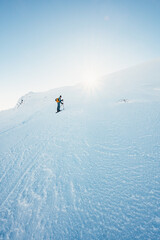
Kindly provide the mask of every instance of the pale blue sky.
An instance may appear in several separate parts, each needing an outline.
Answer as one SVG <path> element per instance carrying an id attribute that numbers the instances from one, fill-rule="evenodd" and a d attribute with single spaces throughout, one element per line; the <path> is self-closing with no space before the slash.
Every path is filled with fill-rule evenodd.
<path id="1" fill-rule="evenodd" d="M 58 86 L 69 85 L 84 80 L 89 77 L 99 77 L 111 72 L 160 57 L 160 0 L 55 0 L 0 0 L 0 110 L 14 106 L 18 98 L 30 91 L 43 91 L 51 89 Z"/>

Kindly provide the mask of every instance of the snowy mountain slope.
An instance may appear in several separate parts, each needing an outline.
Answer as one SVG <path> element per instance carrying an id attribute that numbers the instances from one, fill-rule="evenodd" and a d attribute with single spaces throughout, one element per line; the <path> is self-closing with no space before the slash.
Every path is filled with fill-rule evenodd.
<path id="1" fill-rule="evenodd" d="M 76 86 L 56 89 L 43 93 L 30 93 L 22 98 L 23 102 L 12 110 L 0 112 L 0 239 L 97 239 L 160 239 L 160 216 L 159 212 L 160 202 L 160 163 L 160 110 L 159 106 L 160 100 L 160 61 L 158 60 L 112 74 L 98 82 L 95 89 L 91 89 L 80 84 Z M 61 93 L 65 100 L 65 110 L 55 115 L 56 105 L 54 100 Z"/>

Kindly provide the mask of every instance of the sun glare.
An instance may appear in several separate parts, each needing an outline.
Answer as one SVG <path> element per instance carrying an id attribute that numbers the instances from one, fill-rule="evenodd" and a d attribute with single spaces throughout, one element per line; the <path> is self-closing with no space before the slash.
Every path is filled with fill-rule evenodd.
<path id="1" fill-rule="evenodd" d="M 83 84 L 85 91 L 86 91 L 90 94 L 94 94 L 95 90 L 96 92 L 97 84 L 97 80 L 96 76 L 94 76 L 91 74 L 87 74 L 84 79 Z"/>

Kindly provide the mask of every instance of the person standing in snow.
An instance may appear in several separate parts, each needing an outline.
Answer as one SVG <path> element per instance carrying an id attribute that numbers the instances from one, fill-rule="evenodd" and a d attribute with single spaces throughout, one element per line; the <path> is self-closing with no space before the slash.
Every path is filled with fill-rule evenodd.
<path id="1" fill-rule="evenodd" d="M 63 100 L 61 94 L 60 97 L 55 99 L 57 103 L 57 112 L 61 111 L 60 110 L 60 104 L 63 104 Z"/>

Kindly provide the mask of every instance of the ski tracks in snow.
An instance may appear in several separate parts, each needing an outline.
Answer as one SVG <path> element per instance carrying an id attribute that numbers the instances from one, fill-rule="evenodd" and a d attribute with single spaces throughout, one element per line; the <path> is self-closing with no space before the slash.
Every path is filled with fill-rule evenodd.
<path id="1" fill-rule="evenodd" d="M 159 218 L 152 213 L 153 219 L 147 219 L 148 205 L 153 213 L 157 205 L 159 193 L 158 184 L 159 178 L 156 169 L 156 160 L 152 154 L 153 161 L 150 165 L 150 155 L 135 143 L 131 143 L 121 139 L 114 132 L 114 127 L 112 124 L 109 130 L 104 130 L 101 134 L 100 138 L 95 138 L 92 131 L 85 126 L 91 126 L 86 123 L 86 119 L 77 120 L 78 116 L 72 114 L 66 111 L 63 115 L 56 115 L 50 112 L 40 126 L 35 126 L 34 121 L 30 121 L 24 136 L 13 145 L 6 152 L 1 154 L 3 158 L 3 162 L 7 161 L 3 169 L 3 176 L 1 173 L 0 222 L 0 239 L 88 239 L 122 239 L 122 232 L 125 239 L 131 239 L 133 232 L 142 240 L 145 232 L 152 238 L 153 236 L 151 229 L 153 226 L 156 233 L 158 230 Z M 153 170 L 155 177 L 152 177 Z M 65 116 L 65 121 L 61 123 Z M 29 127 L 33 130 L 29 132 Z M 146 138 L 144 134 L 143 142 Z M 155 185 L 154 189 L 150 188 Z M 153 220 L 153 224 L 149 223 Z"/>

